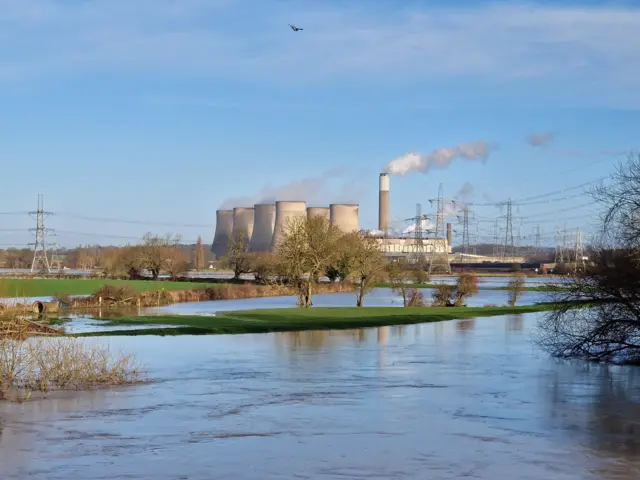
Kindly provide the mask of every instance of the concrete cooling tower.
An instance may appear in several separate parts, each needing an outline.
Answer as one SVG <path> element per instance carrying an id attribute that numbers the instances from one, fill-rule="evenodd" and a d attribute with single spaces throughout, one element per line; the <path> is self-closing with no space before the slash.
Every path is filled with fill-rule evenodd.
<path id="1" fill-rule="evenodd" d="M 284 235 L 286 224 L 288 219 L 297 217 L 306 218 L 307 213 L 306 208 L 306 202 L 302 201 L 277 201 L 276 206 L 275 223 L 273 236 L 271 246 L 271 250 L 275 250 L 282 239 Z"/>
<path id="2" fill-rule="evenodd" d="M 242 233 L 244 233 L 246 242 L 250 242 L 252 236 L 254 225 L 254 208 L 246 208 L 238 207 L 233 209 L 233 224 L 232 237 L 237 238 Z"/>
<path id="3" fill-rule="evenodd" d="M 359 230 L 359 215 L 358 217 L 359 207 L 357 204 L 330 204 L 330 223 L 335 226 L 340 230 L 346 233 L 348 233 Z"/>
<path id="4" fill-rule="evenodd" d="M 311 218 L 315 216 L 319 216 L 325 218 L 329 221 L 330 219 L 330 208 L 326 207 L 308 207 L 307 210 L 307 218 Z"/>
<path id="5" fill-rule="evenodd" d="M 216 227 L 213 241 L 211 251 L 215 254 L 216 258 L 220 258 L 226 255 L 228 251 L 230 238 L 231 238 L 233 227 L 233 210 L 216 210 Z"/>
<path id="6" fill-rule="evenodd" d="M 254 225 L 251 240 L 249 247 L 249 251 L 254 252 L 266 252 L 270 250 L 274 231 L 276 211 L 276 204 L 256 204 L 254 207 Z"/>

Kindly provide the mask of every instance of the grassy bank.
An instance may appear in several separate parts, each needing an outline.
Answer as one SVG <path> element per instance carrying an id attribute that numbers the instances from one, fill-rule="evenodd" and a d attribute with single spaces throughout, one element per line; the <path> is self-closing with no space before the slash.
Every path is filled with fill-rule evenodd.
<path id="1" fill-rule="evenodd" d="M 564 288 L 550 285 L 542 285 L 538 286 L 527 286 L 523 287 L 523 291 L 551 292 L 564 290 Z M 431 289 L 437 288 L 439 284 L 431 283 L 422 283 L 418 284 L 411 284 L 407 285 L 408 288 Z M 479 287 L 483 290 L 508 291 L 510 287 L 504 286 L 488 286 L 480 284 Z M 377 288 L 392 288 L 392 284 L 388 282 L 378 282 L 376 285 Z"/>
<path id="2" fill-rule="evenodd" d="M 126 286 L 134 289 L 139 292 L 147 292 L 160 290 L 173 291 L 220 285 L 219 283 L 204 283 L 161 281 L 139 280 L 79 279 L 0 279 L 0 297 L 33 297 L 63 295 L 89 295 L 105 285 L 112 285 L 120 287 Z"/>
<path id="3" fill-rule="evenodd" d="M 214 316 L 186 316 L 179 315 L 128 317 L 116 318 L 106 321 L 105 325 L 147 326 L 152 325 L 179 326 L 176 328 L 150 328 L 135 330 L 118 330 L 105 332 L 77 334 L 77 336 L 116 335 L 174 335 L 266 333 L 271 332 L 314 330 L 345 329 L 412 324 L 458 319 L 507 315 L 546 311 L 552 308 L 552 304 L 537 304 L 533 305 L 510 307 L 428 307 L 418 308 L 372 307 L 363 308 L 349 307 L 298 309 L 270 309 L 222 312 Z"/>

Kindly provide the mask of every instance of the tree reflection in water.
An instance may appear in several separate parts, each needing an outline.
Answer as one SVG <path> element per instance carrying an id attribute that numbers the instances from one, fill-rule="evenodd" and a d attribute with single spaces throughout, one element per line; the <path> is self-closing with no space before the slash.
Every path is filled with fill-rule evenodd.
<path id="1" fill-rule="evenodd" d="M 476 325 L 476 320 L 474 319 L 467 319 L 463 320 L 458 320 L 456 323 L 456 332 L 457 332 L 461 334 L 466 334 L 471 331 L 473 331 Z"/>
<path id="2" fill-rule="evenodd" d="M 520 313 L 521 314 L 514 314 L 508 315 L 505 323 L 507 332 L 522 332 L 524 329 L 524 315 Z"/>
<path id="3" fill-rule="evenodd" d="M 640 478 L 640 370 L 636 367 L 622 367 L 606 365 L 558 362 L 558 368 L 549 372 L 550 388 L 546 389 L 550 394 L 549 416 L 545 417 L 553 422 L 552 428 L 559 429 L 564 435 L 583 437 L 582 442 L 599 456 L 624 461 L 619 463 L 614 463 L 597 473 L 608 479 L 631 479 Z"/>

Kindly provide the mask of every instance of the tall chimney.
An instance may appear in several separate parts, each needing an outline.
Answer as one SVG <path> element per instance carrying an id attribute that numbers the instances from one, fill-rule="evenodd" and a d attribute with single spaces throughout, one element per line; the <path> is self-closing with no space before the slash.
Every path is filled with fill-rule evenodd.
<path id="1" fill-rule="evenodd" d="M 390 186 L 389 175 L 386 173 L 380 173 L 379 180 L 379 216 L 378 229 L 386 233 L 389 228 L 389 184 Z"/>
<path id="2" fill-rule="evenodd" d="M 446 226 L 446 232 L 447 246 L 448 250 L 451 249 L 452 245 L 452 225 L 451 223 L 447 223 Z"/>

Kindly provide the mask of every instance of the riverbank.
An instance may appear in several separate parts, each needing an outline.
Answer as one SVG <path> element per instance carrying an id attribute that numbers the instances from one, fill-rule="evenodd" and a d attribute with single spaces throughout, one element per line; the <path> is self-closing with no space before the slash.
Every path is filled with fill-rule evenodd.
<path id="1" fill-rule="evenodd" d="M 297 308 L 252 310 L 220 312 L 216 316 L 162 315 L 102 319 L 105 326 L 137 326 L 162 325 L 167 327 L 107 331 L 76 334 L 74 336 L 96 336 L 179 335 L 208 335 L 262 333 L 293 331 L 350 329 L 435 322 L 458 319 L 520 314 L 552 310 L 554 305 L 550 303 L 539 303 L 533 305 L 509 307 L 432 307 L 410 308 L 386 307 L 332 307 L 301 309 Z"/>
<path id="2" fill-rule="evenodd" d="M 522 291 L 543 292 L 554 292 L 566 290 L 564 287 L 560 286 L 548 285 L 542 285 L 536 286 L 526 286 L 522 287 Z M 435 289 L 442 284 L 432 283 L 417 283 L 415 284 L 407 284 L 406 288 L 429 289 Z M 491 286 L 479 285 L 483 290 L 508 291 L 510 287 L 506 286 Z M 389 282 L 376 282 L 376 288 L 393 288 L 393 285 Z M 456 276 L 451 278 L 457 278 Z"/>
<path id="3" fill-rule="evenodd" d="M 224 282 L 216 281 L 207 282 L 197 281 L 170 281 L 91 279 L 77 278 L 73 279 L 0 279 L 0 297 L 13 298 L 46 297 L 73 296 L 92 295 L 105 285 L 121 288 L 129 288 L 139 293 L 148 293 L 160 291 L 172 292 L 183 291 L 201 291 L 207 288 L 233 288 L 242 287 L 246 285 L 266 291 L 269 286 L 258 285 L 254 282 L 233 283 L 229 281 Z M 525 286 L 524 291 L 557 291 L 563 288 L 550 285 Z M 422 284 L 411 284 L 410 288 L 433 289 L 438 287 L 436 283 L 424 283 Z M 506 286 L 489 286 L 481 286 L 488 290 L 509 290 Z M 393 288 L 390 282 L 378 282 L 376 288 Z"/>

